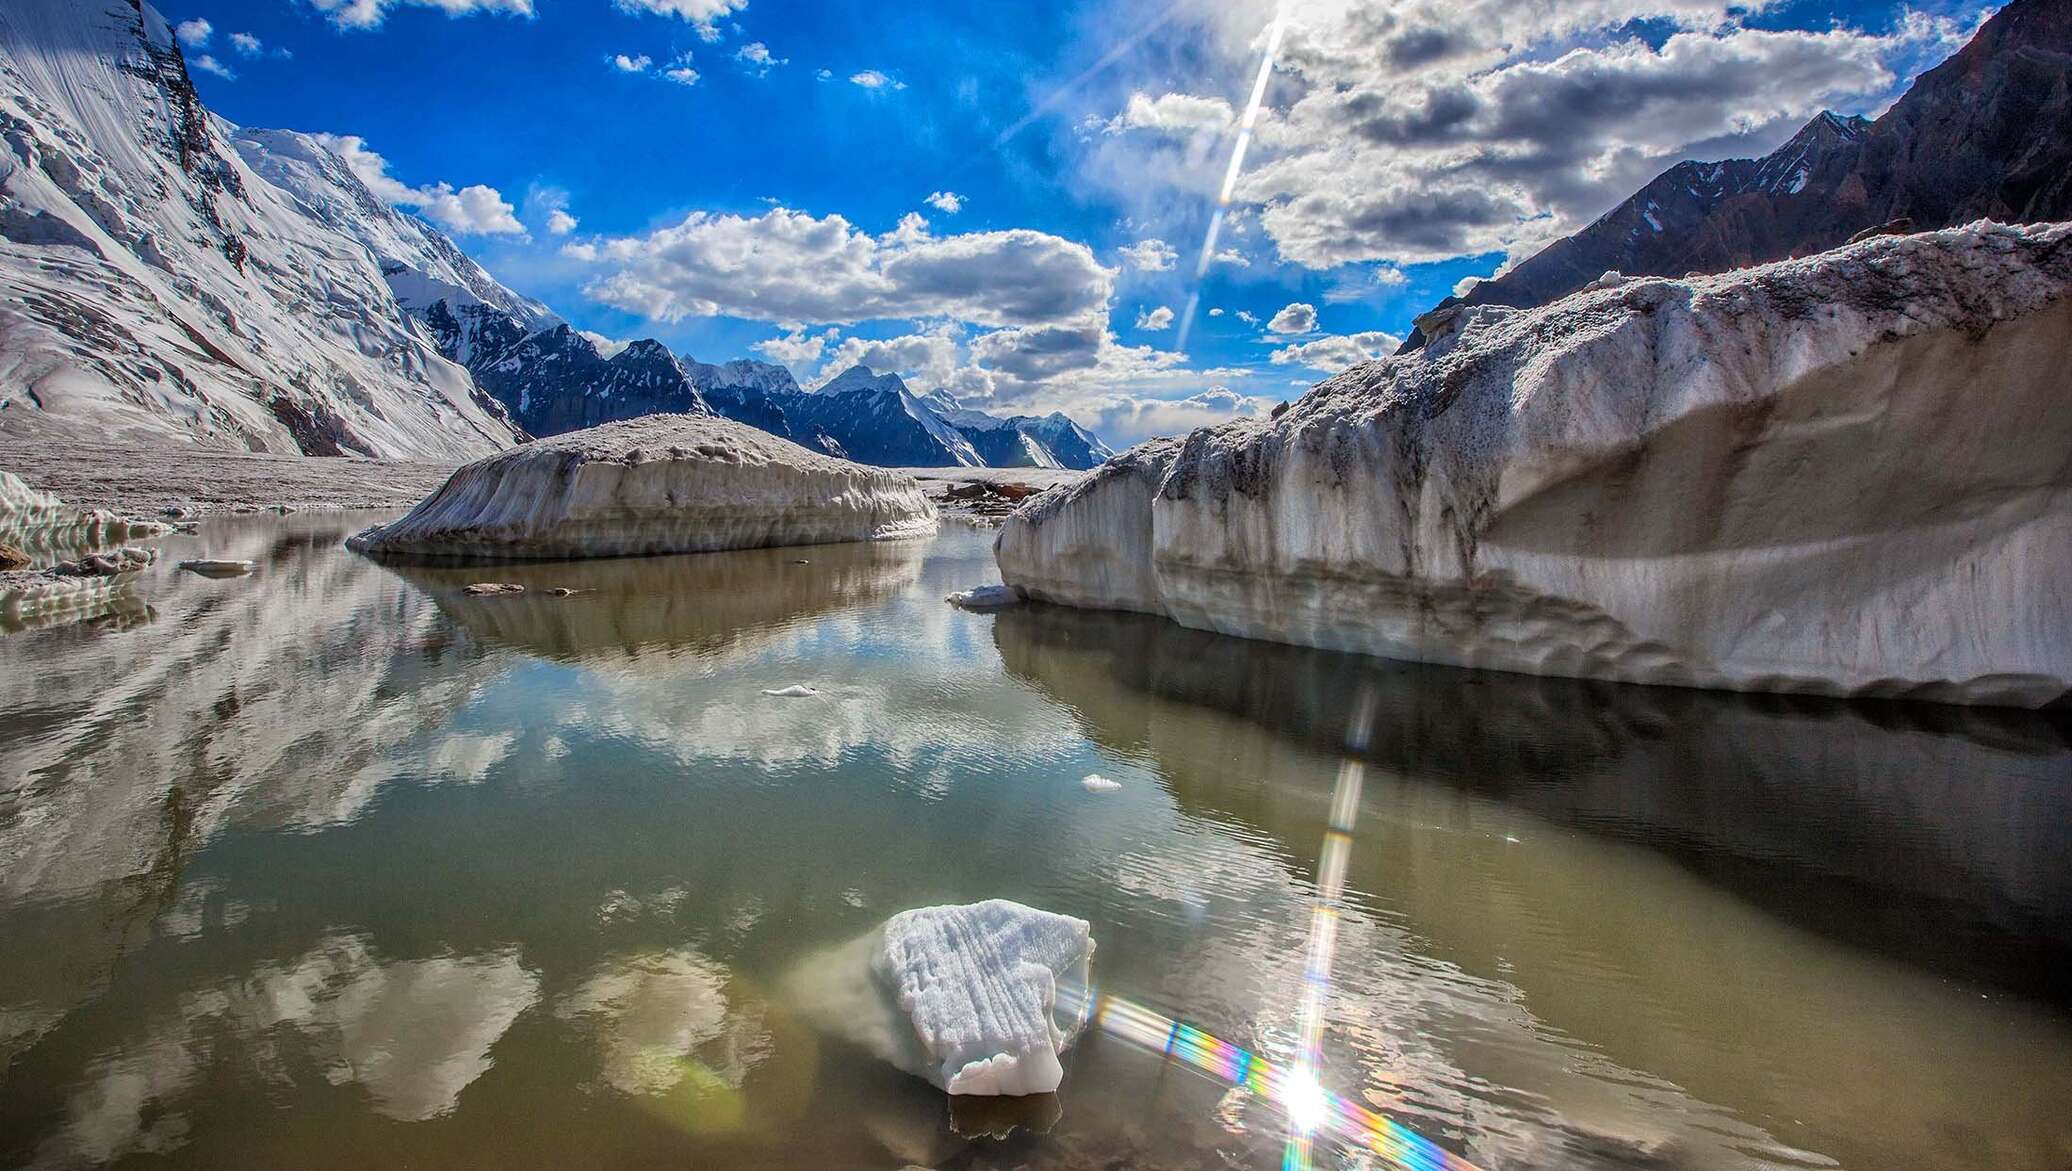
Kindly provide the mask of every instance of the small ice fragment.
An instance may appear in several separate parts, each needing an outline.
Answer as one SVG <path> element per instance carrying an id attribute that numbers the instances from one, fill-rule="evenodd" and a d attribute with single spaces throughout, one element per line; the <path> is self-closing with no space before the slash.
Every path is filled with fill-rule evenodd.
<path id="1" fill-rule="evenodd" d="M 948 595 L 945 600 L 952 605 L 966 610 L 987 610 L 1005 608 L 1020 604 L 1024 600 L 1021 592 L 1015 587 L 1004 585 L 986 585 Z"/>
<path id="2" fill-rule="evenodd" d="M 1059 1056 L 1084 1024 L 1093 942 L 1087 922 L 1000 899 L 967 905 L 927 907 L 901 913 L 861 939 L 809 958 L 785 980 L 790 995 L 808 1019 L 955 1095 L 1021 1095 L 1054 1093 L 1064 1074 Z"/>
<path id="3" fill-rule="evenodd" d="M 479 582 L 464 586 L 463 593 L 470 596 L 505 596 L 525 593 L 525 586 L 512 583 Z"/>
<path id="4" fill-rule="evenodd" d="M 230 577 L 250 574 L 256 567 L 256 563 L 248 560 L 204 559 L 189 559 L 179 563 L 179 568 L 207 577 Z"/>
<path id="5" fill-rule="evenodd" d="M 777 689 L 763 689 L 762 694 L 766 696 L 791 698 L 815 696 L 819 694 L 816 689 L 802 684 L 795 684 Z"/>
<path id="6" fill-rule="evenodd" d="M 1089 792 L 1098 793 L 1112 792 L 1120 789 L 1120 783 L 1096 773 L 1087 775 L 1082 782 L 1083 787 Z"/>

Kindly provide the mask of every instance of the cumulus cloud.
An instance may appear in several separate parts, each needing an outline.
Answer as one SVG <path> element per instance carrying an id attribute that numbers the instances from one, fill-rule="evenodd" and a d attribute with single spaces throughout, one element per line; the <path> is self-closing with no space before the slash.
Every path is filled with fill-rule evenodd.
<path id="1" fill-rule="evenodd" d="M 963 197 L 954 192 L 946 191 L 935 191 L 925 198 L 924 202 L 947 214 L 956 214 L 960 212 L 963 204 Z"/>
<path id="2" fill-rule="evenodd" d="M 1302 302 L 1295 302 L 1287 305 L 1277 312 L 1268 323 L 1267 328 L 1272 332 L 1286 334 L 1298 334 L 1311 332 L 1317 328 L 1317 312 L 1313 305 Z"/>
<path id="3" fill-rule="evenodd" d="M 1296 365 L 1336 373 L 1358 363 L 1387 355 L 1400 346 L 1402 338 L 1380 331 L 1371 331 L 1347 335 L 1328 335 L 1312 341 L 1288 345 L 1273 352 L 1269 360 L 1276 365 Z"/>
<path id="4" fill-rule="evenodd" d="M 1173 268 L 1177 260 L 1178 252 L 1161 239 L 1151 238 L 1132 245 L 1122 247 L 1117 250 L 1130 267 L 1142 271 L 1166 271 Z"/>
<path id="5" fill-rule="evenodd" d="M 615 356 L 631 344 L 627 340 L 615 339 L 594 331 L 578 330 L 579 335 L 590 341 L 596 348 L 600 356 L 607 359 Z"/>
<path id="6" fill-rule="evenodd" d="M 173 27 L 175 36 L 183 46 L 190 48 L 200 48 L 208 44 L 213 34 L 213 26 L 209 20 L 198 18 L 181 21 Z"/>
<path id="7" fill-rule="evenodd" d="M 424 7 L 439 10 L 451 17 L 485 13 L 530 17 L 534 15 L 533 0 L 308 0 L 316 10 L 327 15 L 335 26 L 347 29 L 370 29 L 378 27 L 385 21 L 390 10 L 401 7 Z"/>
<path id="8" fill-rule="evenodd" d="M 641 73 L 647 71 L 653 64 L 652 58 L 644 54 L 631 56 L 622 53 L 613 55 L 608 61 L 618 71 L 626 73 Z"/>
<path id="9" fill-rule="evenodd" d="M 1148 311 L 1140 311 L 1134 324 L 1138 330 L 1151 331 L 1162 331 L 1171 328 L 1174 318 L 1174 312 L 1169 306 L 1159 306 Z"/>
<path id="10" fill-rule="evenodd" d="M 746 8 L 748 0 L 615 0 L 618 9 L 630 13 L 646 13 L 674 17 L 690 23 L 699 38 L 709 43 L 718 41 L 722 35 L 718 22 L 722 19 Z"/>
<path id="11" fill-rule="evenodd" d="M 914 388 L 923 391 L 950 386 L 955 382 L 961 358 L 956 329 L 945 326 L 922 332 L 884 339 L 846 338 L 833 345 L 819 374 L 810 385 L 816 388 L 853 366 L 863 365 L 875 373 L 897 373 Z"/>
<path id="12" fill-rule="evenodd" d="M 1116 273 L 1100 264 L 1084 245 L 1026 228 L 934 237 L 910 223 L 881 237 L 860 231 L 839 214 L 821 217 L 777 206 L 757 217 L 696 212 L 672 227 L 600 243 L 596 257 L 611 268 L 586 286 L 586 294 L 603 303 L 664 322 L 695 316 L 727 315 L 755 320 L 830 323 L 886 319 L 941 318 L 985 325 L 1021 325 L 1058 321 L 1105 309 Z"/>
<path id="13" fill-rule="evenodd" d="M 235 51 L 242 56 L 249 57 L 255 57 L 261 55 L 264 51 L 263 43 L 259 38 L 251 34 L 243 32 L 231 34 L 230 41 Z"/>
<path id="14" fill-rule="evenodd" d="M 1282 259 L 1319 270 L 1366 262 L 1415 263 L 1491 253 L 1524 254 L 1585 224 L 1680 158 L 1762 153 L 1825 107 L 1876 109 L 1912 70 L 1953 45 L 1973 22 L 1909 12 L 1884 34 L 1837 26 L 1813 31 L 1748 28 L 1748 15 L 1767 6 L 1718 0 L 1593 0 L 1559 5 L 1498 0 L 1404 0 L 1389 4 L 1318 4 L 1295 7 L 1249 163 L 1234 192 L 1234 212 L 1251 212 Z M 1137 207 L 1153 211 L 1176 195 L 1214 198 L 1228 151 L 1200 149 L 1229 126 L 1230 106 L 1219 96 L 1131 91 L 1116 95 L 1094 133 L 1081 135 L 1087 178 L 1125 193 Z M 1237 66 L 1256 60 L 1257 8 L 1207 5 L 1140 50 L 1155 60 L 1179 43 Z"/>
<path id="15" fill-rule="evenodd" d="M 695 85 L 701 77 L 700 73 L 691 66 L 692 55 L 687 51 L 678 55 L 660 74 L 664 78 L 679 85 L 688 86 Z"/>
<path id="16" fill-rule="evenodd" d="M 758 77 L 767 75 L 773 67 L 790 63 L 789 59 L 775 57 L 765 44 L 758 41 L 742 45 L 733 56 L 749 72 Z"/>
<path id="17" fill-rule="evenodd" d="M 850 82 L 860 87 L 871 90 L 889 89 L 902 90 L 906 88 L 906 83 L 899 81 L 876 69 L 866 69 L 853 74 L 849 78 Z"/>
<path id="18" fill-rule="evenodd" d="M 1112 395 L 1089 400 L 1081 408 L 1087 422 L 1112 443 L 1128 446 L 1152 437 L 1185 434 L 1201 427 L 1217 425 L 1235 418 L 1255 416 L 1271 408 L 1274 401 L 1241 394 L 1222 385 L 1213 385 L 1197 393 L 1175 398 L 1134 395 Z"/>
<path id="19" fill-rule="evenodd" d="M 795 372 L 804 370 L 819 361 L 827 345 L 839 338 L 839 330 L 830 328 L 819 334 L 809 333 L 804 325 L 787 322 L 788 328 L 782 336 L 762 340 L 754 343 L 749 347 L 769 360 L 792 368 Z"/>
<path id="20" fill-rule="evenodd" d="M 235 80 L 237 75 L 230 69 L 212 55 L 203 54 L 191 62 L 193 67 L 203 72 L 209 73 L 227 80 Z"/>
<path id="21" fill-rule="evenodd" d="M 1236 120 L 1232 107 L 1222 98 L 1196 96 L 1178 93 L 1167 93 L 1154 98 L 1137 91 L 1130 95 L 1124 109 L 1104 126 L 1105 131 L 1112 134 L 1134 129 L 1150 129 L 1174 133 L 1220 133 Z"/>
<path id="22" fill-rule="evenodd" d="M 1220 307 L 1213 307 L 1207 311 L 1209 317 L 1220 317 L 1225 314 L 1225 310 Z"/>
<path id="23" fill-rule="evenodd" d="M 525 235 L 525 228 L 514 215 L 515 209 L 495 188 L 477 184 L 456 190 L 445 182 L 415 188 L 389 176 L 387 160 L 367 147 L 360 136 L 315 135 L 318 141 L 341 156 L 358 179 L 377 197 L 389 203 L 412 208 L 438 226 L 456 234 L 490 234 Z"/>
<path id="24" fill-rule="evenodd" d="M 558 236 L 570 234 L 578 225 L 579 219 L 562 208 L 549 209 L 547 217 L 547 229 L 550 234 Z"/>
<path id="25" fill-rule="evenodd" d="M 1257 325 L 1260 319 L 1254 314 L 1245 310 L 1238 310 L 1235 315 L 1242 321 L 1249 325 Z"/>

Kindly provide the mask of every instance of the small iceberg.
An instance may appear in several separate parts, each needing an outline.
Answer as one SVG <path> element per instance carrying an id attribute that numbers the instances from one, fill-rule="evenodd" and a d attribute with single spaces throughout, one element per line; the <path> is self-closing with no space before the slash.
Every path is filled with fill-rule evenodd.
<path id="1" fill-rule="evenodd" d="M 973 904 L 929 907 L 902 912 L 862 938 L 807 959 L 785 982 L 802 1015 L 824 1030 L 862 1046 L 892 1064 L 955 1095 L 1016 1096 L 1054 1093 L 1062 1082 L 1061 1054 L 1085 1024 L 1093 941 L 1087 921 L 997 899 Z"/>
<path id="2" fill-rule="evenodd" d="M 945 599 L 949 604 L 962 609 L 978 611 L 1001 609 L 1019 605 L 1024 600 L 1021 591 L 1015 587 L 1004 585 L 988 585 L 949 594 Z"/>
<path id="3" fill-rule="evenodd" d="M 796 684 L 776 689 L 763 689 L 762 694 L 766 696 L 790 698 L 797 698 L 817 696 L 819 692 L 814 688 L 801 684 Z"/>
<path id="4" fill-rule="evenodd" d="M 224 578 L 248 575 L 256 569 L 256 563 L 249 560 L 192 559 L 179 562 L 178 568 L 206 577 Z"/>
<path id="5" fill-rule="evenodd" d="M 1088 791 L 1094 793 L 1105 793 L 1117 791 L 1121 788 L 1120 783 L 1099 774 L 1089 774 L 1082 781 L 1082 786 Z"/>

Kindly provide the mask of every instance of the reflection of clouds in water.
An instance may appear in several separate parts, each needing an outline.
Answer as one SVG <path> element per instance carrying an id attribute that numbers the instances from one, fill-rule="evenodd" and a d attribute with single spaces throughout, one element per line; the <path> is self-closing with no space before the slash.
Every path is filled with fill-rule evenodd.
<path id="1" fill-rule="evenodd" d="M 609 1085 L 628 1095 L 665 1094 L 696 1074 L 702 1084 L 718 1083 L 738 1089 L 748 1072 L 768 1056 L 772 1039 L 757 1016 L 730 1005 L 726 995 L 727 973 L 720 965 L 687 948 L 632 957 L 609 963 L 554 1006 L 559 1019 L 594 1021 L 603 1050 L 603 1078 Z"/>
<path id="2" fill-rule="evenodd" d="M 435 779 L 455 779 L 471 783 L 482 780 L 493 766 L 504 758 L 518 739 L 516 732 L 507 732 L 491 734 L 449 733 L 434 746 L 429 756 L 430 776 Z"/>
<path id="3" fill-rule="evenodd" d="M 453 1110 L 462 1091 L 491 1066 L 489 1051 L 519 1014 L 538 1000 L 538 979 L 507 952 L 380 963 L 362 938 L 342 936 L 327 939 L 290 964 L 262 966 L 252 977 L 181 997 L 178 1020 L 163 1021 L 141 1042 L 100 1060 L 67 1103 L 65 1124 L 39 1154 L 39 1164 L 101 1163 L 126 1154 L 171 1149 L 183 1140 L 186 1128 L 178 1097 L 190 1093 L 226 1033 L 237 1035 L 262 1077 L 286 1085 L 317 1076 L 334 1084 L 358 1083 L 378 1114 L 401 1121 L 427 1120 Z"/>
<path id="4" fill-rule="evenodd" d="M 40 711 L 48 731 L 0 742 L 0 789 L 19 793 L 14 816 L 0 819 L 0 897 L 68 895 L 147 868 L 161 853 L 188 851 L 230 825 L 316 827 L 351 819 L 398 771 L 391 759 L 398 749 L 437 730 L 497 668 L 444 635 L 438 610 L 362 559 L 322 547 L 350 530 L 356 520 L 336 516 L 250 522 L 212 521 L 206 538 L 168 538 L 161 564 L 141 584 L 165 619 L 143 629 L 78 638 L 78 632 L 50 631 L 10 636 L 9 651 L 36 669 L 0 672 L 0 711 Z M 266 564 L 266 575 L 227 583 L 194 578 L 164 564 L 202 552 Z M 178 824 L 169 826 L 169 797 L 181 792 Z"/>

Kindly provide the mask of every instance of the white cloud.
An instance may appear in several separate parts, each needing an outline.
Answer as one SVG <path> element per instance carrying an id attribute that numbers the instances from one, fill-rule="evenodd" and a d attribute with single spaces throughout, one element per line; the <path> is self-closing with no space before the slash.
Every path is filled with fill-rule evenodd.
<path id="1" fill-rule="evenodd" d="M 1274 333 L 1292 334 L 1309 333 L 1317 328 L 1317 312 L 1313 305 L 1302 302 L 1295 302 L 1287 305 L 1275 314 L 1266 327 Z"/>
<path id="2" fill-rule="evenodd" d="M 550 234 L 558 236 L 570 234 L 578 225 L 579 219 L 560 207 L 549 210 L 547 217 L 547 229 Z"/>
<path id="3" fill-rule="evenodd" d="M 956 331 L 951 327 L 940 327 L 932 330 L 886 339 L 846 338 L 832 348 L 813 386 L 818 387 L 854 365 L 862 365 L 879 374 L 896 372 L 915 389 L 922 391 L 949 386 L 955 381 L 960 362 L 960 353 Z"/>
<path id="4" fill-rule="evenodd" d="M 653 64 L 652 58 L 644 54 L 632 56 L 623 53 L 614 55 L 608 60 L 616 70 L 626 73 L 641 73 L 647 71 Z"/>
<path id="5" fill-rule="evenodd" d="M 1133 245 L 1120 247 L 1118 251 L 1130 267 L 1142 271 L 1167 271 L 1174 267 L 1178 257 L 1177 252 L 1162 239 L 1150 238 Z"/>
<path id="6" fill-rule="evenodd" d="M 619 339 L 614 339 L 595 331 L 579 330 L 578 334 L 593 343 L 601 357 L 608 359 L 627 348 L 630 342 Z"/>
<path id="7" fill-rule="evenodd" d="M 770 360 L 792 368 L 795 372 L 802 371 L 819 361 L 827 345 L 838 338 L 839 330 L 830 328 L 819 334 L 808 333 L 803 325 L 788 322 L 789 328 L 783 336 L 763 340 L 752 344 L 750 348 Z"/>
<path id="8" fill-rule="evenodd" d="M 1212 263 L 1242 268 L 1251 266 L 1249 258 L 1235 248 L 1227 248 L 1217 252 L 1212 258 Z"/>
<path id="9" fill-rule="evenodd" d="M 906 83 L 896 80 L 884 73 L 875 69 L 868 69 L 852 74 L 849 78 L 850 82 L 865 89 L 876 90 L 888 88 L 898 90 L 907 88 Z"/>
<path id="10" fill-rule="evenodd" d="M 953 192 L 947 191 L 935 191 L 923 201 L 947 214 L 956 214 L 960 212 L 963 204 L 963 197 Z"/>
<path id="11" fill-rule="evenodd" d="M 232 33 L 230 40 L 235 51 L 244 57 L 255 57 L 261 55 L 264 51 L 263 43 L 259 38 L 251 34 L 243 32 Z"/>
<path id="12" fill-rule="evenodd" d="M 834 76 L 831 70 L 826 68 L 821 68 L 816 70 L 815 76 L 819 80 L 824 81 L 831 80 Z"/>
<path id="13" fill-rule="evenodd" d="M 1221 98 L 1201 97 L 1177 93 L 1166 93 L 1154 99 L 1142 92 L 1131 93 L 1123 111 L 1105 125 L 1105 131 L 1112 134 L 1132 129 L 1148 129 L 1184 134 L 1219 133 L 1234 122 L 1234 112 L 1229 103 Z"/>
<path id="14" fill-rule="evenodd" d="M 598 301 L 663 322 L 694 316 L 728 315 L 753 320 L 827 323 L 910 318 L 944 318 L 986 325 L 1050 323 L 1106 309 L 1116 273 L 1102 266 L 1084 245 L 1025 228 L 935 237 L 909 223 L 879 238 L 860 231 L 839 215 L 819 217 L 777 206 L 759 217 L 695 212 L 673 226 L 600 244 L 597 255 L 612 268 L 584 289 Z"/>
<path id="15" fill-rule="evenodd" d="M 1128 395 L 1111 395 L 1090 399 L 1081 406 L 1082 419 L 1111 442 L 1125 447 L 1153 437 L 1186 434 L 1198 428 L 1222 423 L 1234 418 L 1255 416 L 1271 408 L 1273 400 L 1243 395 L 1221 385 L 1212 385 L 1205 390 L 1180 398 Z"/>
<path id="16" fill-rule="evenodd" d="M 1380 331 L 1372 331 L 1348 335 L 1328 335 L 1312 341 L 1286 346 L 1270 354 L 1270 361 L 1276 365 L 1301 365 L 1331 373 L 1337 373 L 1357 363 L 1384 356 L 1394 351 L 1401 343 L 1402 338 Z"/>
<path id="17" fill-rule="evenodd" d="M 672 60 L 669 66 L 661 71 L 661 76 L 670 81 L 683 86 L 694 86 L 702 75 L 691 66 L 692 56 L 690 52 L 685 51 Z"/>
<path id="18" fill-rule="evenodd" d="M 227 80 L 236 80 L 237 74 L 212 55 L 204 54 L 192 61 L 194 68 Z"/>
<path id="19" fill-rule="evenodd" d="M 1454 296 L 1463 298 L 1469 295 L 1475 287 L 1481 283 L 1485 278 L 1474 276 L 1468 276 L 1460 279 L 1453 287 L 1452 292 Z"/>
<path id="20" fill-rule="evenodd" d="M 451 17 L 488 13 L 531 17 L 535 14 L 532 0 L 308 0 L 316 10 L 327 15 L 337 27 L 352 29 L 369 29 L 378 27 L 386 20 L 389 10 L 400 7 L 424 7 L 436 9 Z"/>
<path id="21" fill-rule="evenodd" d="M 175 35 L 181 44 L 189 48 L 199 48 L 209 44 L 213 31 L 212 23 L 205 19 L 197 18 L 179 22 L 174 28 Z"/>
<path id="22" fill-rule="evenodd" d="M 747 8 L 747 0 L 615 0 L 619 10 L 631 13 L 647 13 L 675 17 L 690 23 L 700 39 L 709 43 L 718 41 L 723 36 L 717 21 Z"/>
<path id="23" fill-rule="evenodd" d="M 1235 315 L 1242 321 L 1250 325 L 1257 325 L 1260 319 L 1254 314 L 1245 310 L 1239 310 Z"/>
<path id="24" fill-rule="evenodd" d="M 1135 329 L 1146 331 L 1161 331 L 1171 328 L 1174 317 L 1174 311 L 1168 306 L 1159 306 L 1148 311 L 1140 311 L 1135 322 Z"/>
<path id="25" fill-rule="evenodd" d="M 1220 317 L 1225 315 L 1225 310 L 1220 307 L 1213 307 L 1207 311 L 1209 317 Z"/>
<path id="26" fill-rule="evenodd" d="M 435 224 L 457 234 L 494 234 L 525 235 L 525 230 L 514 214 L 515 209 L 496 189 L 483 185 L 473 185 L 456 190 L 446 182 L 420 187 L 408 186 L 388 174 L 386 159 L 368 148 L 359 136 L 318 134 L 315 139 L 344 158 L 351 172 L 375 195 L 386 202 L 413 208 Z"/>
<path id="27" fill-rule="evenodd" d="M 747 70 L 756 76 L 766 76 L 773 67 L 790 63 L 789 59 L 775 57 L 765 44 L 759 41 L 746 44 L 737 50 L 734 56 Z"/>

